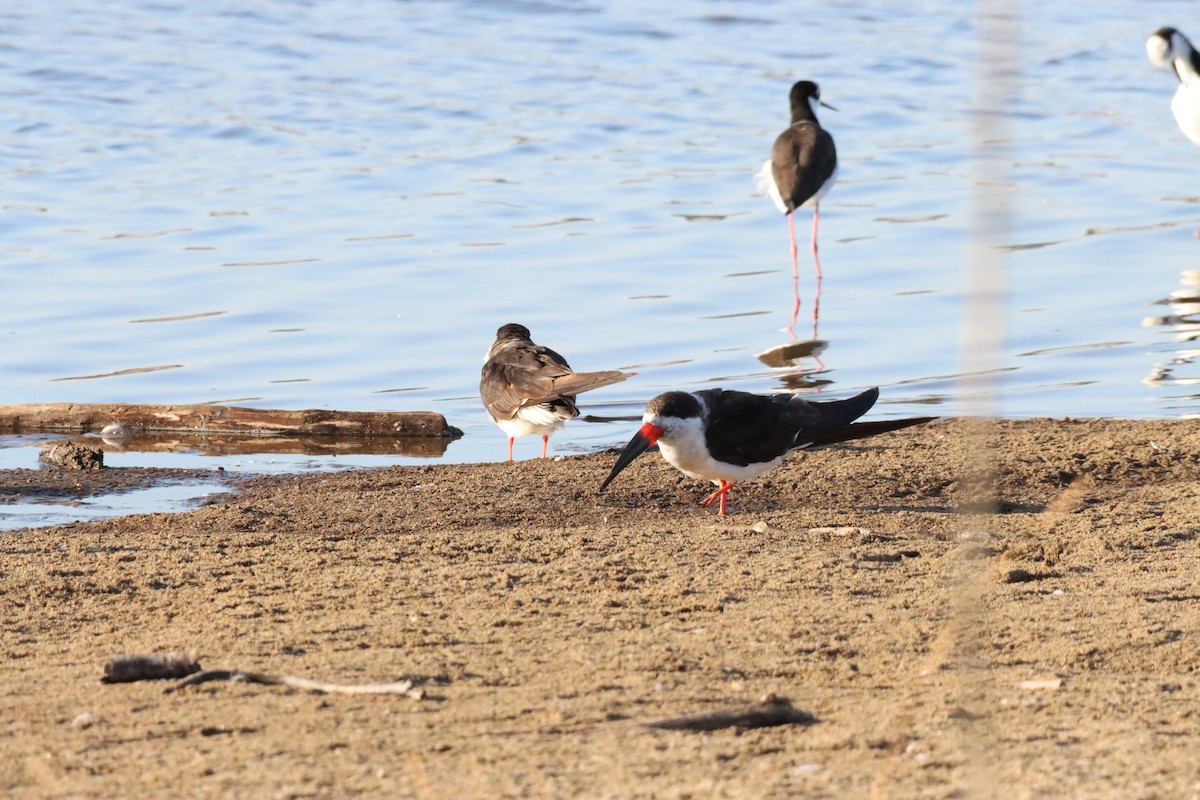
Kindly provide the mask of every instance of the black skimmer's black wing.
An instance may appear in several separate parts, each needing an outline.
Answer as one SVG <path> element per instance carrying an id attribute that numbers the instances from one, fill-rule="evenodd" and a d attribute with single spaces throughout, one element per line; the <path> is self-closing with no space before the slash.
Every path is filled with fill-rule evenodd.
<path id="1" fill-rule="evenodd" d="M 695 393 L 705 401 L 707 416 L 705 428 L 705 444 L 714 459 L 731 465 L 744 466 L 772 461 L 793 450 L 842 440 L 836 437 L 845 434 L 853 422 L 867 412 L 878 398 L 878 389 L 872 389 L 848 399 L 828 402 L 812 402 L 787 394 L 763 396 L 737 391 L 714 389 Z"/>
<path id="2" fill-rule="evenodd" d="M 843 426 L 835 425 L 827 427 L 817 426 L 813 429 L 803 431 L 798 440 L 808 435 L 812 440 L 806 445 L 799 444 L 798 447 L 812 448 L 869 437 L 927 423 L 938 418 L 934 416 L 913 417 L 896 420 L 885 420 L 866 422 L 854 421 L 868 409 L 873 406 L 878 396 L 878 389 L 874 388 L 846 400 L 819 404 L 822 408 L 839 403 L 849 404 L 845 411 L 854 414 Z M 805 402 L 799 398 L 793 398 L 793 403 L 800 402 L 810 406 L 815 404 Z M 864 403 L 866 404 L 861 411 L 854 412 Z"/>

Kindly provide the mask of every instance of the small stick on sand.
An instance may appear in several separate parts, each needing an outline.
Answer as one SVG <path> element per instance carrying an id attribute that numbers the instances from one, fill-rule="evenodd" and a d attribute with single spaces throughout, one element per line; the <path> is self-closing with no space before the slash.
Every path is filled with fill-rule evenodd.
<path id="1" fill-rule="evenodd" d="M 171 687 L 164 689 L 164 693 L 170 693 L 183 688 L 213 681 L 223 680 L 268 685 L 283 685 L 298 689 L 320 693 L 361 694 L 399 694 L 415 699 L 424 699 L 424 690 L 414 688 L 411 679 L 394 683 L 349 685 L 319 682 L 292 676 L 279 676 L 236 670 L 210 670 L 193 674 Z"/>
<path id="2" fill-rule="evenodd" d="M 105 664 L 101 683 L 119 683 L 146 680 L 177 679 L 199 672 L 201 668 L 195 652 L 172 652 L 156 654 L 125 654 L 114 657 Z"/>
<path id="3" fill-rule="evenodd" d="M 674 730 L 709 731 L 732 727 L 747 729 L 794 724 L 811 724 L 816 720 L 811 713 L 794 708 L 789 700 L 769 694 L 758 702 L 737 710 L 721 711 L 673 718 L 642 724 L 646 727 Z"/>

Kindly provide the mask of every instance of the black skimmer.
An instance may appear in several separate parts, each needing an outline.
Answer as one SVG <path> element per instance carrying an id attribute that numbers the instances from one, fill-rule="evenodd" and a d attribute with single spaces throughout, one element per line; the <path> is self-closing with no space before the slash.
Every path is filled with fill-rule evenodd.
<path id="1" fill-rule="evenodd" d="M 818 279 L 821 275 L 817 242 L 819 202 L 835 182 L 838 168 L 836 150 L 833 137 L 819 125 L 815 110 L 817 105 L 836 110 L 820 100 L 820 89 L 816 83 L 802 79 L 794 84 L 790 92 L 791 124 L 774 142 L 771 157 L 764 165 L 758 176 L 759 189 L 770 197 L 779 211 L 788 217 L 791 251 L 794 276 L 798 277 L 797 250 L 794 227 L 794 211 L 800 207 L 813 207 L 813 223 L 811 245 Z"/>
<path id="2" fill-rule="evenodd" d="M 1171 104 L 1171 109 L 1182 132 L 1196 145 L 1200 145 L 1200 56 L 1187 38 L 1179 31 L 1170 27 L 1163 27 L 1150 36 L 1146 43 L 1147 55 L 1153 64 L 1174 70 L 1180 82 Z"/>
<path id="3" fill-rule="evenodd" d="M 622 381 L 634 374 L 617 371 L 578 373 L 573 371 L 561 354 L 532 342 L 529 330 L 520 324 L 511 323 L 498 328 L 496 340 L 488 352 L 482 370 L 480 386 L 481 397 L 490 416 L 508 437 L 508 460 L 512 461 L 513 442 L 516 436 L 540 434 L 543 440 L 542 457 L 546 457 L 549 435 L 561 428 L 566 421 L 579 415 L 575 400 L 577 394 Z"/>
<path id="4" fill-rule="evenodd" d="M 714 482 L 719 488 L 701 503 L 706 507 L 719 499 L 719 516 L 726 516 L 726 495 L 734 484 L 760 476 L 780 466 L 788 452 L 867 437 L 927 422 L 935 417 L 925 417 L 862 423 L 853 422 L 869 410 L 879 397 L 878 388 L 872 388 L 854 397 L 839 401 L 811 402 L 794 395 L 761 396 L 744 392 L 714 389 L 690 393 L 675 391 L 662 394 L 648 402 L 642 426 L 625 448 L 599 490 L 603 492 L 612 480 L 640 454 L 657 442 L 664 459 L 690 477 Z"/>

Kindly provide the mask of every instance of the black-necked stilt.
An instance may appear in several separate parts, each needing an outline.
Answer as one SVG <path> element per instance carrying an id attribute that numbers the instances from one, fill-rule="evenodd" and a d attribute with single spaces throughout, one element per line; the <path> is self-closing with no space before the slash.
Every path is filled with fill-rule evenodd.
<path id="1" fill-rule="evenodd" d="M 512 461 L 514 437 L 540 433 L 543 439 L 542 458 L 546 457 L 549 436 L 579 414 L 575 401 L 577 394 L 622 381 L 634 374 L 615 371 L 575 373 L 559 353 L 532 342 L 528 328 L 511 322 L 499 328 L 495 342 L 488 351 L 481 375 L 480 394 L 489 415 L 508 437 L 508 460 Z"/>
<path id="2" fill-rule="evenodd" d="M 603 491 L 616 476 L 640 454 L 657 442 L 664 459 L 691 478 L 711 481 L 719 487 L 701 503 L 707 507 L 719 499 L 719 516 L 726 515 L 726 495 L 734 484 L 760 476 L 779 466 L 789 452 L 875 435 L 927 422 L 935 418 L 926 417 L 863 423 L 853 422 L 872 408 L 879 394 L 875 387 L 849 399 L 826 402 L 810 402 L 794 395 L 761 396 L 744 392 L 715 389 L 689 393 L 674 391 L 659 395 L 650 401 L 643 417 L 643 425 L 626 446 L 599 491 Z"/>
<path id="3" fill-rule="evenodd" d="M 770 197 L 780 212 L 786 214 L 788 218 L 794 276 L 798 276 L 797 251 L 794 227 L 794 211 L 801 207 L 813 207 L 811 247 L 818 277 L 821 277 L 817 240 L 819 213 L 819 202 L 835 182 L 838 168 L 836 150 L 833 137 L 819 125 L 815 109 L 818 104 L 836 110 L 820 100 L 820 89 L 816 83 L 806 80 L 795 82 L 790 92 L 791 125 L 775 139 L 771 155 L 758 175 L 759 188 Z"/>
<path id="4" fill-rule="evenodd" d="M 1156 65 L 1172 69 L 1181 82 L 1170 105 L 1181 131 L 1195 144 L 1200 145 L 1200 56 L 1187 38 L 1179 31 L 1170 27 L 1163 27 L 1150 36 L 1146 43 L 1147 56 Z"/>

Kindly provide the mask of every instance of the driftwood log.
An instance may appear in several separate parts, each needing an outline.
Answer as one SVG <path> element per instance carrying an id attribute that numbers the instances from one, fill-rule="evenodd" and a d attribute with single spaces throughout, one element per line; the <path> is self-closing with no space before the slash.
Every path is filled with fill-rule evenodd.
<path id="1" fill-rule="evenodd" d="M 108 434 L 101 434 L 103 449 L 110 452 L 153 452 L 162 453 L 179 452 L 194 453 L 204 456 L 245 456 L 269 454 L 328 455 L 334 456 L 367 454 L 433 458 L 443 456 L 454 439 L 446 437 L 422 436 L 360 436 L 354 435 L 320 436 L 279 433 L 266 435 L 254 433 L 160 432 L 143 432 L 126 437 L 112 437 Z M 86 442 L 100 444 L 101 440 L 90 438 Z"/>
<path id="2" fill-rule="evenodd" d="M 119 425 L 128 433 L 156 431 L 169 432 L 208 432 L 318 436 L 434 437 L 453 438 L 463 435 L 460 430 L 449 425 L 439 412 L 346 412 L 326 410 L 274 410 L 215 405 L 143 405 L 54 403 L 33 405 L 0 405 L 0 431 L 10 432 L 55 431 L 80 432 L 100 431 L 109 425 Z"/>

